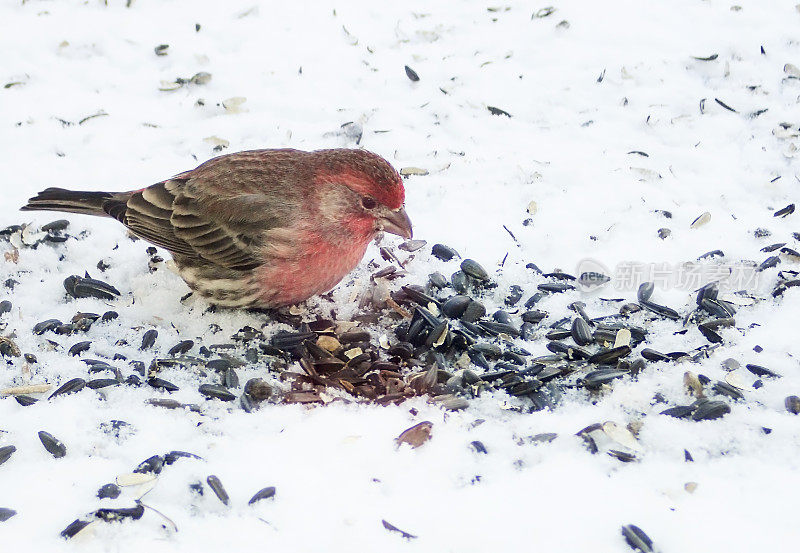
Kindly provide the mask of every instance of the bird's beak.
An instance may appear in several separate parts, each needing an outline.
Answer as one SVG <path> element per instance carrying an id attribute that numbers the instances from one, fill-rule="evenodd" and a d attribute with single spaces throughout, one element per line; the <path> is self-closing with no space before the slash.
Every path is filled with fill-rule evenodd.
<path id="1" fill-rule="evenodd" d="M 413 235 L 412 224 L 404 208 L 400 208 L 390 211 L 385 215 L 379 219 L 379 223 L 383 231 L 397 235 L 407 239 L 411 239 Z"/>

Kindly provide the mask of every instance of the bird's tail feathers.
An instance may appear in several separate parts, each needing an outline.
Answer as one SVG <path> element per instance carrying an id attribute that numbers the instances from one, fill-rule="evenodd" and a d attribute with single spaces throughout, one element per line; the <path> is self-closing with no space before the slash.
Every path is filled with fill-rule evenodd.
<path id="1" fill-rule="evenodd" d="M 39 210 L 56 211 L 103 216 L 110 216 L 104 208 L 104 203 L 113 198 L 112 194 L 107 192 L 74 191 L 52 187 L 39 192 L 37 196 L 30 198 L 27 204 L 20 209 L 24 211 L 35 211 Z"/>

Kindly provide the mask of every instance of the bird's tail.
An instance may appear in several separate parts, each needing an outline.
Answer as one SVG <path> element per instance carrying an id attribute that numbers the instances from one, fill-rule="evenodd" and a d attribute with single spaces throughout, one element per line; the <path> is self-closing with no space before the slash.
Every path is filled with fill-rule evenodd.
<path id="1" fill-rule="evenodd" d="M 106 192 L 73 191 L 52 187 L 42 191 L 36 196 L 29 199 L 27 204 L 20 209 L 24 211 L 34 211 L 39 210 L 58 211 L 99 216 L 110 216 L 104 208 L 104 204 L 114 196 L 110 193 Z"/>

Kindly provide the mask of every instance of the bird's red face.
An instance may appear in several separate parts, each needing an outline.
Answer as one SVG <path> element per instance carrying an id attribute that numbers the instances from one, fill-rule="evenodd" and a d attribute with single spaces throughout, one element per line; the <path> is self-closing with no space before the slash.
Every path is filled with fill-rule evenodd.
<path id="1" fill-rule="evenodd" d="M 405 191 L 400 175 L 380 156 L 361 150 L 350 150 L 347 158 L 333 166 L 324 165 L 317 174 L 317 179 L 328 189 L 322 200 L 324 211 L 338 212 L 340 221 L 352 232 L 370 239 L 377 232 L 384 231 L 409 239 L 413 234 L 411 222 L 404 208 Z"/>

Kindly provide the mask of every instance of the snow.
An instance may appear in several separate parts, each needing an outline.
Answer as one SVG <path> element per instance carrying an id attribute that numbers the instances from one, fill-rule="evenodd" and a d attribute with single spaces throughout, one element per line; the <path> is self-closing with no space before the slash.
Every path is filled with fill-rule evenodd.
<path id="1" fill-rule="evenodd" d="M 0 225 L 49 222 L 61 215 L 18 213 L 28 197 L 49 186 L 93 190 L 125 190 L 144 187 L 217 155 L 209 136 L 229 141 L 227 152 L 260 147 L 356 147 L 341 125 L 353 121 L 363 129 L 360 146 L 385 156 L 395 167 L 420 167 L 430 174 L 406 178 L 407 206 L 418 238 L 448 244 L 497 275 L 500 290 L 520 283 L 530 294 L 541 281 L 524 264 L 579 274 L 582 260 L 595 260 L 610 274 L 635 262 L 663 269 L 653 299 L 688 314 L 692 288 L 673 281 L 682 264 L 716 248 L 725 252 L 724 264 L 765 260 L 761 247 L 778 241 L 798 250 L 796 214 L 776 219 L 774 212 L 795 201 L 799 177 L 793 155 L 799 137 L 780 138 L 781 121 L 798 128 L 800 80 L 787 78 L 785 63 L 800 65 L 796 31 L 800 13 L 791 2 L 675 1 L 671 3 L 559 1 L 548 17 L 530 17 L 545 5 L 516 2 L 371 2 L 356 0 L 323 3 L 147 1 L 28 1 L 1 5 L 0 63 L 0 90 L 0 164 L 3 168 Z M 18 449 L 0 468 L 0 504 L 19 513 L 0 525 L 2 542 L 18 551 L 72 550 L 59 534 L 70 522 L 102 506 L 131 507 L 134 489 L 115 500 L 97 500 L 96 490 L 153 455 L 181 449 L 202 456 L 167 466 L 143 502 L 175 522 L 178 532 L 166 531 L 160 515 L 149 509 L 141 520 L 99 525 L 80 544 L 89 551 L 209 551 L 242 547 L 281 550 L 481 551 L 533 548 L 549 551 L 630 551 L 619 531 L 623 524 L 639 525 L 663 552 L 783 550 L 799 538 L 793 506 L 799 486 L 800 419 L 785 410 L 784 397 L 800 394 L 799 348 L 794 325 L 800 302 L 797 289 L 769 298 L 779 270 L 797 269 L 784 255 L 780 266 L 761 272 L 751 289 L 765 300 L 738 310 L 735 329 L 721 329 L 725 345 L 699 364 L 649 364 L 637 379 L 623 378 L 598 398 L 573 389 L 555 410 L 521 414 L 504 394 L 482 395 L 464 411 L 449 412 L 420 398 L 390 407 L 336 401 L 318 408 L 274 404 L 248 415 L 237 406 L 203 400 L 196 391 L 201 377 L 188 369 L 167 369 L 162 376 L 182 387 L 169 398 L 202 405 L 204 415 L 145 406 L 151 388 L 107 387 L 105 401 L 89 390 L 22 408 L 11 398 L 0 399 L 0 445 Z M 262 326 L 266 317 L 238 312 L 205 313 L 201 302 L 180 302 L 186 284 L 164 267 L 148 273 L 145 242 L 131 242 L 116 222 L 70 215 L 70 234 L 88 231 L 87 239 L 19 251 L 18 263 L 0 261 L 0 281 L 13 276 L 20 284 L 0 292 L 15 305 L 2 332 L 40 360 L 25 376 L 22 358 L 11 359 L 0 375 L 0 387 L 86 377 L 85 363 L 64 353 L 76 341 L 92 340 L 88 359 L 123 355 L 148 361 L 184 338 L 206 344 L 225 343 L 242 325 Z M 722 359 L 766 366 L 783 376 L 751 390 L 720 420 L 696 422 L 657 415 L 668 406 L 691 403 L 682 386 L 684 370 L 723 380 Z M 589 453 L 575 433 L 591 423 L 642 421 L 637 463 Z M 93 326 L 86 336 L 53 337 L 64 349 L 50 352 L 30 328 L 43 319 L 117 310 L 120 319 Z M 615 282 L 601 292 L 551 296 L 536 307 L 563 314 L 568 303 L 582 298 L 592 316 L 616 311 L 599 297 L 635 299 L 637 282 Z M 123 297 L 115 302 L 64 299 L 63 278 L 86 271 L 119 287 Z M 648 345 L 664 352 L 690 349 L 705 342 L 694 327 L 681 336 L 672 322 L 654 322 Z M 370 260 L 386 265 L 372 246 L 361 266 L 333 295 L 342 309 L 367 280 Z M 459 263 L 434 260 L 427 247 L 410 266 L 409 282 L 422 282 L 433 269 L 450 276 Z M 433 438 L 418 449 L 395 446 L 394 437 L 424 419 L 433 422 Z M 46 429 L 67 445 L 67 457 L 55 460 L 40 446 L 37 431 Z M 202 72 L 212 73 L 210 82 L 162 92 L 159 84 Z M 232 499 L 223 506 L 204 482 L 209 474 L 218 475 Z M 99 425 L 123 419 L 135 429 L 114 440 Z M 145 355 L 137 347 L 148 328 L 160 331 L 155 349 Z M 248 499 L 264 486 L 277 486 L 276 498 L 248 506 Z M 544 432 L 559 433 L 551 443 L 532 443 L 524 438 Z M 407 540 L 381 526 L 382 519 L 417 537 Z M 540 339 L 525 345 L 535 356 L 548 353 Z M 238 114 L 224 108 L 236 96 L 246 98 Z M 696 229 L 689 225 L 706 210 L 712 221 Z M 242 381 L 265 373 L 249 367 L 238 374 Z M 188 485 L 201 480 L 205 495 L 191 494 Z M 469 444 L 480 439 L 489 453 L 479 455 Z M 419 73 L 420 82 L 409 81 L 404 65 Z M 512 116 L 491 115 L 486 106 L 501 108 Z M 111 266 L 104 274 L 94 268 L 102 258 Z M 167 56 L 153 53 L 158 44 L 169 44 Z M 755 238 L 757 227 L 771 230 L 771 237 Z M 673 232 L 662 241 L 656 231 L 664 226 Z M 659 392 L 670 405 L 652 401 Z"/>

